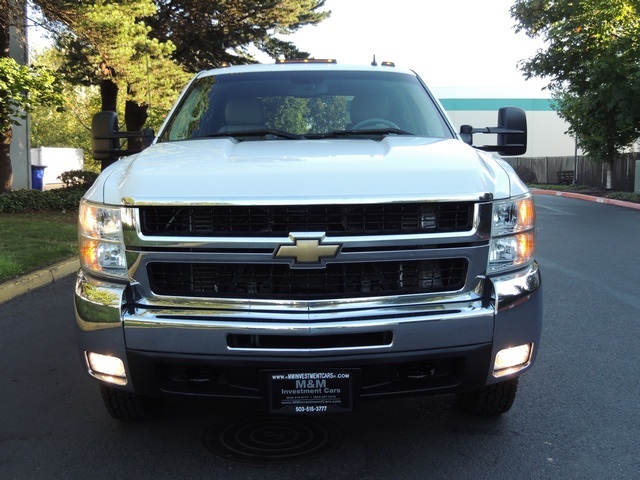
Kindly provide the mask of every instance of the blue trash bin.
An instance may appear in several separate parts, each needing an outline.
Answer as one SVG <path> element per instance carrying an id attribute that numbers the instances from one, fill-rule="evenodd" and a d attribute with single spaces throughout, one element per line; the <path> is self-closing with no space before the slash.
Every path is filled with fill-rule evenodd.
<path id="1" fill-rule="evenodd" d="M 32 173 L 32 189 L 37 190 L 44 190 L 44 185 L 43 181 L 44 175 L 44 169 L 48 167 L 40 165 L 31 165 Z"/>

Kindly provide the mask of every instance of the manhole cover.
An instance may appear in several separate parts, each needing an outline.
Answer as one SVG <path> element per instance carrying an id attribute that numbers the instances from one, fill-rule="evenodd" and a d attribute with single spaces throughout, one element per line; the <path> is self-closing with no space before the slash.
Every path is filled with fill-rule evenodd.
<path id="1" fill-rule="evenodd" d="M 225 459 L 249 463 L 269 464 L 290 463 L 323 454 L 338 447 L 343 439 L 341 433 L 330 423 L 317 418 L 290 416 L 273 416 L 261 415 L 231 418 L 213 425 L 203 434 L 202 441 L 207 450 Z"/>

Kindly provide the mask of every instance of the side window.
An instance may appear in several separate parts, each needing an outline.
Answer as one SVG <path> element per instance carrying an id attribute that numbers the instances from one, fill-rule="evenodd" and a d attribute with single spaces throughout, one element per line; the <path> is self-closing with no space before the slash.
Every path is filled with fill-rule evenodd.
<path id="1" fill-rule="evenodd" d="M 189 93 L 187 97 L 183 102 L 178 111 L 175 115 L 165 137 L 168 140 L 177 140 L 186 139 L 194 137 L 199 130 L 209 108 L 211 88 L 215 82 L 214 77 L 206 77 L 197 83 Z"/>

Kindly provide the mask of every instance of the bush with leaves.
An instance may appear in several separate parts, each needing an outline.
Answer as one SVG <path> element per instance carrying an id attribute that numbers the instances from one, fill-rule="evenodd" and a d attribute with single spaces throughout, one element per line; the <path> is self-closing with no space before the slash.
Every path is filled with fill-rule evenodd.
<path id="1" fill-rule="evenodd" d="M 95 172 L 83 170 L 70 170 L 72 171 L 67 171 L 61 174 L 58 178 L 66 187 L 84 187 L 87 189 L 94 183 L 97 178 L 99 174 Z"/>
<path id="2" fill-rule="evenodd" d="M 611 192 L 606 194 L 606 197 L 612 199 L 630 202 L 635 203 L 640 203 L 640 193 L 624 192 Z"/>
<path id="3" fill-rule="evenodd" d="M 79 203 L 87 188 L 80 186 L 75 186 L 45 191 L 21 189 L 0 194 L 0 213 L 20 213 L 42 211 L 77 211 Z"/>
<path id="4" fill-rule="evenodd" d="M 538 183 L 537 175 L 531 168 L 522 166 L 517 166 L 515 170 L 520 179 L 526 184 L 534 184 Z"/>
<path id="5" fill-rule="evenodd" d="M 63 102 L 62 88 L 56 76 L 51 70 L 41 67 L 32 67 L 18 64 L 13 58 L 0 58 L 0 193 L 11 191 L 13 176 L 10 154 L 10 146 L 12 138 L 12 127 L 18 125 L 37 106 L 52 106 L 60 109 Z"/>

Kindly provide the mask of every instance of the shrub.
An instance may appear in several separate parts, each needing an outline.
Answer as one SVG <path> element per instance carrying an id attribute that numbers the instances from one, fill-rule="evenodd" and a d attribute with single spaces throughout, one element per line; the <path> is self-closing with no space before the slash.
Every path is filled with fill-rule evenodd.
<path id="1" fill-rule="evenodd" d="M 24 189 L 11 191 L 0 195 L 0 213 L 16 213 L 46 211 L 77 211 L 82 197 L 95 181 L 99 174 L 94 172 L 81 170 L 73 170 L 62 173 L 58 178 L 64 183 L 65 187 L 46 191 Z"/>
<path id="2" fill-rule="evenodd" d="M 640 193 L 624 192 L 611 192 L 606 194 L 607 199 L 608 198 L 625 201 L 636 203 L 640 203 Z"/>
<path id="3" fill-rule="evenodd" d="M 537 176 L 534 171 L 530 168 L 522 166 L 517 166 L 515 170 L 521 180 L 526 184 L 534 184 L 538 183 Z"/>
<path id="4" fill-rule="evenodd" d="M 45 211 L 77 211 L 80 200 L 86 191 L 85 187 L 75 186 L 45 191 L 24 189 L 11 191 L 0 195 L 0 212 L 5 213 L 15 213 Z"/>
<path id="5" fill-rule="evenodd" d="M 80 186 L 88 188 L 94 183 L 97 178 L 99 174 L 95 172 L 83 170 L 73 170 L 62 173 L 58 178 L 60 180 L 68 187 Z"/>

